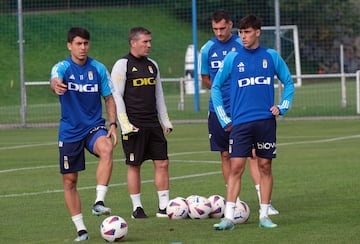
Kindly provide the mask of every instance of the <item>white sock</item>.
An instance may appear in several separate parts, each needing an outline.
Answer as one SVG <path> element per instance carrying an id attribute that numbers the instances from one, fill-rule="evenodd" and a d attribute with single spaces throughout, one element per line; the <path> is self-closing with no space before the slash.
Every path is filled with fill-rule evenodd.
<path id="1" fill-rule="evenodd" d="M 78 233 L 81 230 L 87 230 L 84 224 L 83 217 L 83 216 L 80 212 L 80 214 L 73 216 L 71 218 L 77 230 Z"/>
<path id="2" fill-rule="evenodd" d="M 256 184 L 258 185 L 255 185 L 255 187 L 257 194 L 259 202 L 259 204 L 261 204 L 261 200 L 260 189 L 260 184 Z"/>
<path id="3" fill-rule="evenodd" d="M 260 204 L 260 214 L 259 219 L 266 217 L 268 217 L 268 209 L 270 205 L 271 204 Z"/>
<path id="4" fill-rule="evenodd" d="M 99 201 L 105 202 L 104 201 L 108 188 L 108 186 L 104 185 L 97 185 L 96 188 L 96 198 L 95 203 Z"/>
<path id="5" fill-rule="evenodd" d="M 164 190 L 156 192 L 158 193 L 159 203 L 159 208 L 162 210 L 166 208 L 168 204 L 169 200 L 169 190 Z"/>
<path id="6" fill-rule="evenodd" d="M 224 216 L 225 218 L 230 220 L 234 220 L 235 205 L 235 202 L 226 202 Z"/>
<path id="7" fill-rule="evenodd" d="M 137 193 L 139 194 L 130 194 L 130 197 L 132 201 L 133 207 L 133 211 L 135 211 L 137 207 L 142 207 L 141 198 L 141 193 Z"/>
<path id="8" fill-rule="evenodd" d="M 240 201 L 241 201 L 239 197 L 237 197 L 236 201 L 236 205 L 240 205 Z"/>

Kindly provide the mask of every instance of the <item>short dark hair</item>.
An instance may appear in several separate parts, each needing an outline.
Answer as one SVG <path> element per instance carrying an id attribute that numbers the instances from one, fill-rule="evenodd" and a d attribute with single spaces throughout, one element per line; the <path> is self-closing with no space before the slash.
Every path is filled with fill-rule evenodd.
<path id="1" fill-rule="evenodd" d="M 232 21 L 230 15 L 226 10 L 222 9 L 219 9 L 215 11 L 212 16 L 212 21 L 216 22 L 217 23 L 221 21 L 223 18 L 226 22 L 230 22 Z"/>
<path id="2" fill-rule="evenodd" d="M 143 27 L 135 27 L 131 28 L 128 34 L 128 38 L 129 44 L 131 40 L 135 40 L 137 39 L 139 35 L 151 35 L 151 32 L 147 29 Z"/>
<path id="3" fill-rule="evenodd" d="M 261 29 L 262 23 L 262 21 L 260 17 L 251 14 L 242 18 L 238 23 L 238 28 L 239 30 L 244 29 L 250 28 L 257 29 Z"/>
<path id="4" fill-rule="evenodd" d="M 89 31 L 83 28 L 79 27 L 73 27 L 69 29 L 67 36 L 67 42 L 71 43 L 75 37 L 79 36 L 80 37 L 87 40 L 90 40 L 90 35 Z"/>

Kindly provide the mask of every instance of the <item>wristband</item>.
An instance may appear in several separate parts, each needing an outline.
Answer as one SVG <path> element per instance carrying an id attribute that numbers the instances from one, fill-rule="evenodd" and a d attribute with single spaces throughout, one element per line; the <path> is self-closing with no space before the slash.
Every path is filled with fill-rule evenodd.
<path id="1" fill-rule="evenodd" d="M 114 125 L 116 129 L 117 127 L 117 123 L 116 122 L 113 122 L 109 123 L 110 128 L 113 124 Z"/>

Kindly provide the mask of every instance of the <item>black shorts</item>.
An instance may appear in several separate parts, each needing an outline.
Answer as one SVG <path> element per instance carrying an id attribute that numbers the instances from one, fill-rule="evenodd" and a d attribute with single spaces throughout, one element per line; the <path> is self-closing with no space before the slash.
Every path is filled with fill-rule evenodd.
<path id="1" fill-rule="evenodd" d="M 229 149 L 230 157 L 252 157 L 252 149 L 255 148 L 257 156 L 264 158 L 276 158 L 276 121 L 275 117 L 270 119 L 267 119 L 255 121 L 233 126 L 230 134 Z"/>
<path id="2" fill-rule="evenodd" d="M 157 127 L 141 127 L 138 132 L 127 135 L 122 135 L 122 142 L 123 148 L 125 155 L 126 160 L 126 164 L 131 165 L 137 166 L 142 164 L 146 160 L 168 160 L 167 141 L 164 135 L 163 130 L 161 126 Z"/>
<path id="3" fill-rule="evenodd" d="M 85 170 L 85 154 L 84 150 L 85 148 L 93 155 L 98 156 L 93 152 L 94 145 L 97 139 L 101 136 L 106 136 L 108 132 L 107 128 L 104 126 L 98 126 L 91 130 L 87 136 L 83 140 L 75 142 L 64 142 L 60 141 L 58 142 L 59 146 L 60 160 L 60 173 L 64 174 L 69 173 L 74 173 L 80 171 Z"/>
<path id="4" fill-rule="evenodd" d="M 210 146 L 211 151 L 218 151 L 222 152 L 230 150 L 229 149 L 229 135 L 230 133 L 225 131 L 222 127 L 219 121 L 215 112 L 213 112 L 209 111 L 208 118 L 208 130 L 209 134 Z"/>

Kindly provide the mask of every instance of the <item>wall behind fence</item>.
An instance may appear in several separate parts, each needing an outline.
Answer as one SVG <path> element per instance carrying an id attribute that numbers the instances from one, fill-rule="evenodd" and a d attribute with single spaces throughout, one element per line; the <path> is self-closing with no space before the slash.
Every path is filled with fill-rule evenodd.
<path id="1" fill-rule="evenodd" d="M 145 26 L 153 32 L 153 44 L 151 55 L 159 64 L 162 78 L 179 78 L 184 76 L 185 53 L 188 45 L 192 43 L 191 8 L 191 1 L 187 0 L 172 1 L 168 0 L 157 1 L 141 0 L 136 1 L 126 0 L 57 1 L 49 0 L 47 1 L 23 1 L 24 64 L 26 81 L 47 81 L 53 64 L 69 55 L 66 45 L 66 31 L 73 26 L 83 26 L 91 31 L 91 49 L 89 55 L 104 63 L 110 71 L 115 61 L 128 52 L 127 33 L 132 26 Z M 280 1 L 281 25 L 297 25 L 299 32 L 299 38 L 302 74 L 328 73 L 340 73 L 339 46 L 344 43 L 344 68 L 346 73 L 355 73 L 360 67 L 360 37 L 359 0 L 332 1 L 326 2 L 318 0 L 312 1 Z M 17 13 L 16 1 L 0 1 L 0 21 L 2 32 L 0 38 L 0 124 L 20 124 L 20 82 Z M 288 116 L 293 117 L 302 116 L 345 116 L 356 115 L 355 78 L 346 78 L 347 86 L 347 107 L 341 106 L 341 89 L 340 78 L 319 78 L 303 79 L 303 85 L 297 88 L 293 107 Z M 212 12 L 217 8 L 225 8 L 231 13 L 236 26 L 237 21 L 243 16 L 249 13 L 254 13 L 262 17 L 265 26 L 275 25 L 274 1 L 213 1 L 204 1 L 197 2 L 198 47 L 204 44 L 212 35 L 210 20 Z M 26 90 L 27 94 L 27 123 L 56 123 L 59 118 L 59 108 L 57 97 L 51 93 L 48 86 L 28 86 Z M 185 95 L 185 111 L 179 111 L 180 93 L 180 83 L 172 81 L 163 84 L 170 116 L 178 120 L 206 119 L 208 92 L 200 94 L 200 112 L 193 112 L 193 95 Z M 290 48 L 285 57 L 293 74 L 295 74 Z M 286 39 L 281 43 L 286 49 Z M 272 41 L 275 45 L 275 33 Z"/>

